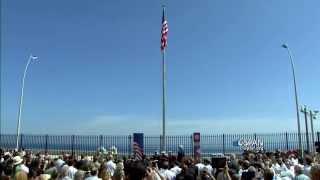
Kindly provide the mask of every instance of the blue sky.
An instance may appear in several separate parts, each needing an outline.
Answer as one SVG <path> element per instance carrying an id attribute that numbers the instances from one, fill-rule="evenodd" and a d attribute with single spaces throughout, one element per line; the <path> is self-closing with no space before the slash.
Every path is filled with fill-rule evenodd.
<path id="1" fill-rule="evenodd" d="M 54 134 L 128 134 L 139 131 L 148 134 L 161 134 L 161 59 L 160 48 L 161 6 L 160 1 L 141 0 L 137 1 L 120 0 L 112 1 L 57 0 L 53 1 L 31 0 L 26 1 L 10 0 L 2 0 L 1 5 L 1 109 L 2 132 L 15 134 L 22 73 L 30 52 L 38 56 L 40 61 L 31 65 L 26 80 L 24 106 L 22 117 L 22 132 L 37 134 L 47 133 Z M 296 131 L 296 123 L 292 77 L 289 60 L 286 51 L 280 47 L 283 42 L 287 42 L 293 51 L 295 62 L 300 103 L 319 110 L 320 88 L 319 84 L 320 64 L 320 43 L 319 39 L 320 25 L 316 19 L 320 19 L 319 1 L 270 0 L 266 1 L 239 0 L 185 0 L 181 1 L 167 1 L 167 11 L 169 27 L 169 36 L 167 54 L 168 79 L 167 96 L 167 134 L 190 134 L 195 131 L 206 133 L 239 133 Z M 319 119 L 313 126 L 320 131 Z"/>

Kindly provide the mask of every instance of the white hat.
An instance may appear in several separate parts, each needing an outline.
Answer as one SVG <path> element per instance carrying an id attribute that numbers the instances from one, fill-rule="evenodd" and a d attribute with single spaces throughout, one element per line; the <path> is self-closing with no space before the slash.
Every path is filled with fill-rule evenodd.
<path id="1" fill-rule="evenodd" d="M 26 155 L 26 152 L 24 151 L 22 151 L 18 154 L 22 157 Z"/>
<path id="2" fill-rule="evenodd" d="M 21 170 L 27 173 L 28 175 L 29 171 L 29 168 L 27 166 L 23 165 L 21 165 Z"/>
<path id="3" fill-rule="evenodd" d="M 61 159 L 57 159 L 54 163 L 57 168 L 60 168 L 65 162 Z"/>
<path id="4" fill-rule="evenodd" d="M 40 179 L 47 180 L 49 180 L 51 177 L 51 175 L 47 174 L 41 174 L 40 177 Z"/>
<path id="5" fill-rule="evenodd" d="M 13 159 L 14 166 L 15 165 L 17 165 L 22 163 L 23 159 L 19 156 L 15 156 Z"/>

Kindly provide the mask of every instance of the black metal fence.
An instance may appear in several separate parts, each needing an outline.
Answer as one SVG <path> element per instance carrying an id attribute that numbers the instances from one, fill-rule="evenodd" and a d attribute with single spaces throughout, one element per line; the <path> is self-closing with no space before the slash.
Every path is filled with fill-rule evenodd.
<path id="1" fill-rule="evenodd" d="M 131 135 L 116 136 L 104 135 L 94 136 L 96 135 L 32 135 L 22 134 L 20 137 L 20 147 L 36 151 L 47 151 L 51 153 L 57 153 L 65 152 L 79 154 L 92 154 L 100 147 L 104 147 L 107 149 L 113 146 L 117 147 L 119 155 L 127 155 L 132 153 L 132 141 L 133 139 Z M 245 139 L 260 140 L 263 144 L 263 148 L 267 151 L 273 151 L 278 149 L 283 150 L 291 150 L 298 149 L 298 133 L 286 133 L 252 134 L 227 134 L 205 135 L 200 136 L 201 155 L 208 155 L 214 153 L 241 153 L 242 151 L 237 142 L 241 139 Z M 183 145 L 186 155 L 193 155 L 193 135 L 186 135 L 180 136 L 176 135 L 172 136 L 166 136 L 166 149 L 168 152 L 177 153 L 179 145 Z M 160 150 L 161 136 L 144 136 L 144 150 L 145 154 L 150 155 Z M 7 149 L 15 149 L 16 135 L 12 135 L 2 134 L 0 137 L 0 147 Z M 307 150 L 307 142 L 306 134 L 302 132 L 302 139 L 303 149 Z M 309 140 L 310 141 L 309 148 L 310 151 L 314 150 L 314 145 L 312 141 L 312 134 L 308 134 Z M 320 132 L 314 133 L 314 141 L 320 141 Z"/>

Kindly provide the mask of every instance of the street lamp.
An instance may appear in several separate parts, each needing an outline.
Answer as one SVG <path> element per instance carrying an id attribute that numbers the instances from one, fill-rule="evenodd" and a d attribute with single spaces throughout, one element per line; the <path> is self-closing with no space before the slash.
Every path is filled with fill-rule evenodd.
<path id="1" fill-rule="evenodd" d="M 301 107 L 301 112 L 304 114 L 305 120 L 306 136 L 307 150 L 307 152 L 310 152 L 310 147 L 309 138 L 308 123 L 307 117 L 308 117 L 309 110 L 308 110 L 306 105 L 303 106 L 305 107 Z M 312 115 L 311 116 L 312 118 Z"/>
<path id="2" fill-rule="evenodd" d="M 311 109 L 309 114 L 310 116 L 311 129 L 312 137 L 312 147 L 315 147 L 313 146 L 315 145 L 314 142 L 315 144 L 314 137 L 314 133 L 313 120 L 317 119 L 317 114 L 320 112 L 318 110 L 314 110 L 312 111 Z M 314 148 L 313 148 L 313 152 L 314 152 Z"/>
<path id="3" fill-rule="evenodd" d="M 32 61 L 38 59 L 38 57 L 31 55 L 30 55 L 27 63 L 25 67 L 25 68 L 22 80 L 21 94 L 20 99 L 18 115 L 17 129 L 16 140 L 16 150 L 19 150 L 19 141 L 20 133 L 21 117 L 23 103 L 24 91 L 25 79 L 29 65 Z"/>
<path id="4" fill-rule="evenodd" d="M 282 47 L 286 49 L 288 53 L 290 59 L 292 70 L 294 86 L 295 96 L 296 112 L 297 119 L 298 133 L 299 147 L 300 153 L 303 157 L 303 152 L 302 145 L 301 136 L 300 119 L 299 114 L 298 99 L 296 83 L 296 79 L 295 74 L 294 64 L 291 52 L 287 44 L 283 44 Z"/>

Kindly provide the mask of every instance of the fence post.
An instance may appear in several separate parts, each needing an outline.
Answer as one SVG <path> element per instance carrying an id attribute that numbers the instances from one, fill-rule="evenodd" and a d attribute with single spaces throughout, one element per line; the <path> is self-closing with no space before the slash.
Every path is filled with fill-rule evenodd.
<path id="1" fill-rule="evenodd" d="M 289 133 L 285 132 L 286 142 L 286 146 L 287 152 L 289 149 L 288 138 L 288 134 Z"/>
<path id="2" fill-rule="evenodd" d="M 19 144 L 20 149 L 23 149 L 23 134 L 20 134 L 20 146 Z M 18 148 L 18 150 L 19 150 L 19 149 Z"/>
<path id="3" fill-rule="evenodd" d="M 129 152 L 128 153 L 129 157 L 132 153 L 132 147 L 133 149 L 132 144 L 132 138 L 130 134 L 128 137 L 128 143 L 129 141 L 128 146 L 129 146 L 128 149 Z"/>
<path id="4" fill-rule="evenodd" d="M 71 152 L 73 158 L 74 156 L 74 145 L 75 139 L 75 135 L 72 135 L 71 138 Z"/>
<path id="5" fill-rule="evenodd" d="M 103 135 L 100 135 L 99 138 L 99 148 L 103 147 Z"/>
<path id="6" fill-rule="evenodd" d="M 254 147 L 256 151 L 257 147 L 257 135 L 258 134 L 254 133 L 254 139 L 255 147 Z"/>
<path id="7" fill-rule="evenodd" d="M 163 146 L 161 145 L 163 145 L 163 141 L 162 138 L 163 138 L 161 134 L 160 136 L 160 152 L 159 152 L 161 155 L 161 151 Z"/>
<path id="8" fill-rule="evenodd" d="M 191 152 L 193 158 L 194 156 L 194 147 L 193 134 L 190 136 L 191 142 Z"/>
<path id="9" fill-rule="evenodd" d="M 225 135 L 224 133 L 222 137 L 223 139 L 223 154 L 225 154 Z"/>
<path id="10" fill-rule="evenodd" d="M 49 152 L 48 151 L 48 134 L 46 134 L 45 137 L 45 153 Z"/>

